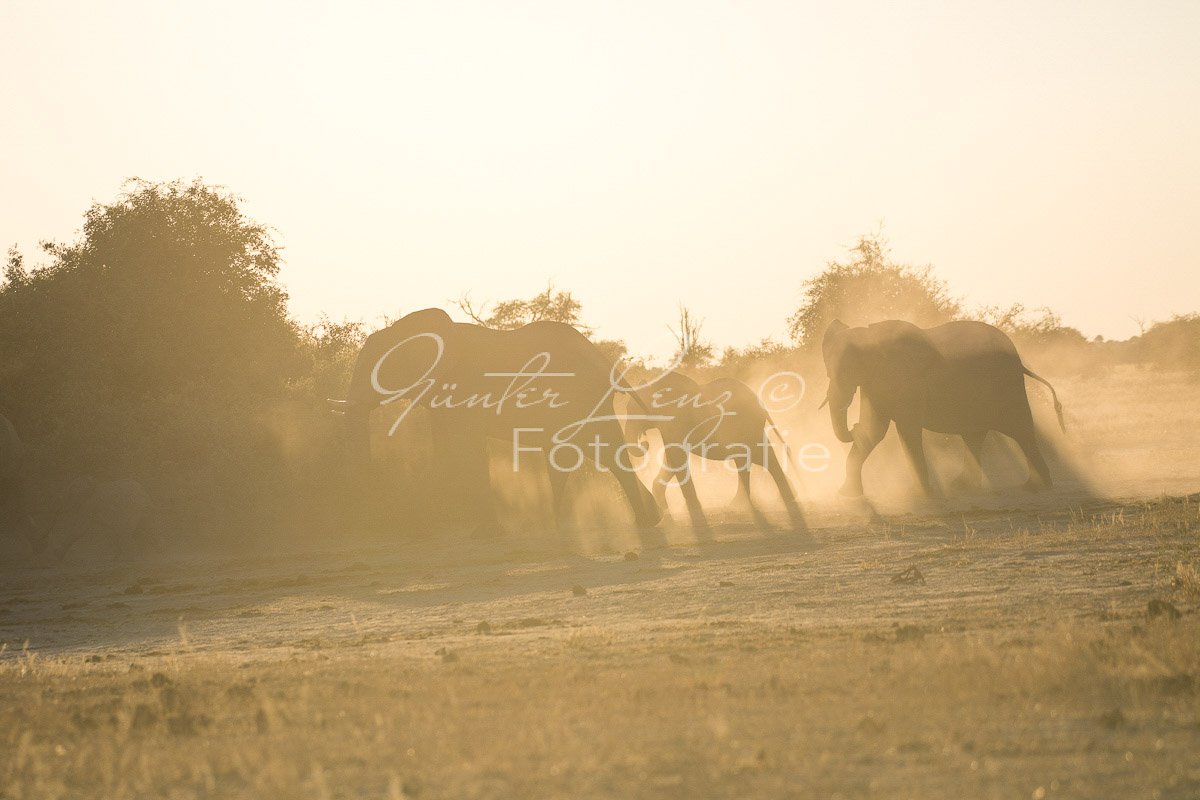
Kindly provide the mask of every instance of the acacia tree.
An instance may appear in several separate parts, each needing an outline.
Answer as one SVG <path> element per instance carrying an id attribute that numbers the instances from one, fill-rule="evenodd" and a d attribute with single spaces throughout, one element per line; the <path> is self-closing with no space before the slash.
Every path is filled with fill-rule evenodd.
<path id="1" fill-rule="evenodd" d="M 852 326 L 888 319 L 903 319 L 923 327 L 943 323 L 958 316 L 961 304 L 950 296 L 945 283 L 933 275 L 931 267 L 898 264 L 891 260 L 888 243 L 881 230 L 859 237 L 857 243 L 848 249 L 848 260 L 829 262 L 821 273 L 805 281 L 801 306 L 788 319 L 788 332 L 801 347 L 810 347 L 819 343 L 830 322 L 838 318 Z"/>
<path id="2" fill-rule="evenodd" d="M 670 328 L 677 344 L 677 349 L 673 359 L 683 368 L 692 369 L 703 367 L 711 361 L 714 354 L 714 345 L 702 337 L 703 318 L 699 318 L 687 307 L 681 303 L 679 307 L 678 329 Z"/>
<path id="3" fill-rule="evenodd" d="M 595 339 L 595 329 L 582 322 L 582 303 L 569 291 L 556 291 L 553 282 L 548 282 L 546 290 L 528 299 L 518 298 L 497 302 L 488 314 L 488 302 L 476 304 L 466 292 L 453 302 L 461 311 L 475 323 L 485 327 L 501 330 L 514 330 L 532 322 L 545 321 L 561 322 L 573 326 L 590 339 L 612 362 L 621 359 L 628 351 L 623 341 L 615 340 Z"/>
<path id="4" fill-rule="evenodd" d="M 455 302 L 459 309 L 476 323 L 485 327 L 501 330 L 513 330 L 536 321 L 554 321 L 569 324 L 589 335 L 593 330 L 581 322 L 582 304 L 568 291 L 555 291 L 553 283 L 549 282 L 545 291 L 529 299 L 511 299 L 496 303 L 488 315 L 486 302 L 476 306 L 467 292 Z"/>

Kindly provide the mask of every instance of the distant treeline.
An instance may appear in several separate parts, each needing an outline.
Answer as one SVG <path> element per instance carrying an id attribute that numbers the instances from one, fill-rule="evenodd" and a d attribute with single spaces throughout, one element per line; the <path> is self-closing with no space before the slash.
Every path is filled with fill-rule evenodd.
<path id="1" fill-rule="evenodd" d="M 288 314 L 286 294 L 278 282 L 281 254 L 271 228 L 245 217 L 235 194 L 197 181 L 160 183 L 132 180 L 112 203 L 91 206 L 76 242 L 41 244 L 43 263 L 31 267 L 17 248 L 10 248 L 0 288 L 0 411 L 11 419 L 35 456 L 36 474 L 48 504 L 56 487 L 81 474 L 140 478 L 180 530 L 279 523 L 324 529 L 358 512 L 341 500 L 339 427 L 322 406 L 324 398 L 343 396 L 355 355 L 369 328 L 364 322 L 323 320 L 304 326 Z M 843 261 L 832 262 L 804 284 L 800 306 L 787 322 L 792 343 L 767 341 L 719 352 L 703 335 L 703 321 L 682 305 L 675 329 L 681 364 L 694 373 L 750 377 L 769 368 L 818 370 L 820 334 L 834 317 L 853 325 L 885 318 L 904 318 L 925 326 L 957 318 L 982 318 L 1006 329 L 1040 372 L 1083 372 L 1131 363 L 1200 372 L 1200 314 L 1150 324 L 1142 335 L 1120 342 L 1087 339 L 1048 310 L 964 308 L 930 269 L 892 263 L 880 232 L 864 235 Z M 509 329 L 540 319 L 559 319 L 592 334 L 575 296 L 551 286 L 533 298 L 478 304 L 465 294 L 457 303 L 459 311 L 480 324 Z M 596 341 L 615 360 L 626 352 L 621 341 Z"/>

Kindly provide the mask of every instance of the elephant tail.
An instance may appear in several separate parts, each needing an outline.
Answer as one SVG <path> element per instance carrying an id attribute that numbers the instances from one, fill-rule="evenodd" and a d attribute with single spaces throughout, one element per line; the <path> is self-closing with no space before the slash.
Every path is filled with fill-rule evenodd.
<path id="1" fill-rule="evenodd" d="M 1024 374 L 1045 385 L 1050 391 L 1052 396 L 1054 407 L 1062 431 L 1065 435 L 1066 429 L 1063 411 L 1063 407 L 1057 396 L 1055 389 L 1047 380 L 1022 365 L 1022 369 Z"/>

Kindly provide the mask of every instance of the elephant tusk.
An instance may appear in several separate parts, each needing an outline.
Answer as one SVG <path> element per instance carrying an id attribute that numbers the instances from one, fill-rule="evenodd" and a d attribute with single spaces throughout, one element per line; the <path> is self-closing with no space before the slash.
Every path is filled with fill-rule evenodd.
<path id="1" fill-rule="evenodd" d="M 818 407 L 818 411 L 824 408 L 828 403 L 828 397 L 826 397 Z"/>
<path id="2" fill-rule="evenodd" d="M 330 413 L 340 416 L 344 416 L 346 412 L 340 409 L 329 409 Z"/>

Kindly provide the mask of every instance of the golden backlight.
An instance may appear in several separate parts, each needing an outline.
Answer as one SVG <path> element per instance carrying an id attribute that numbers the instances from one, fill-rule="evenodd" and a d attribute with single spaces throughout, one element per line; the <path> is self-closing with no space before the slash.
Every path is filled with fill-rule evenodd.
<path id="1" fill-rule="evenodd" d="M 1200 9 L 1189 3 L 1064 5 L 1022 4 L 597 3 L 107 4 L 9 2 L 0 11 L 5 123 L 0 130 L 0 240 L 30 248 L 41 238 L 69 238 L 83 203 L 108 198 L 129 174 L 156 181 L 198 175 L 241 192 L 252 214 L 278 227 L 294 314 L 311 321 L 319 311 L 365 319 L 444 303 L 467 287 L 490 299 L 535 293 L 550 279 L 580 296 L 591 324 L 636 348 L 658 337 L 680 300 L 707 317 L 706 332 L 722 346 L 781 336 L 802 280 L 883 219 L 901 261 L 929 262 L 971 303 L 1049 305 L 1087 334 L 1124 338 L 1138 331 L 1130 315 L 1161 320 L 1200 290 L 1191 226 L 1200 215 L 1200 51 L 1194 45 Z"/>

